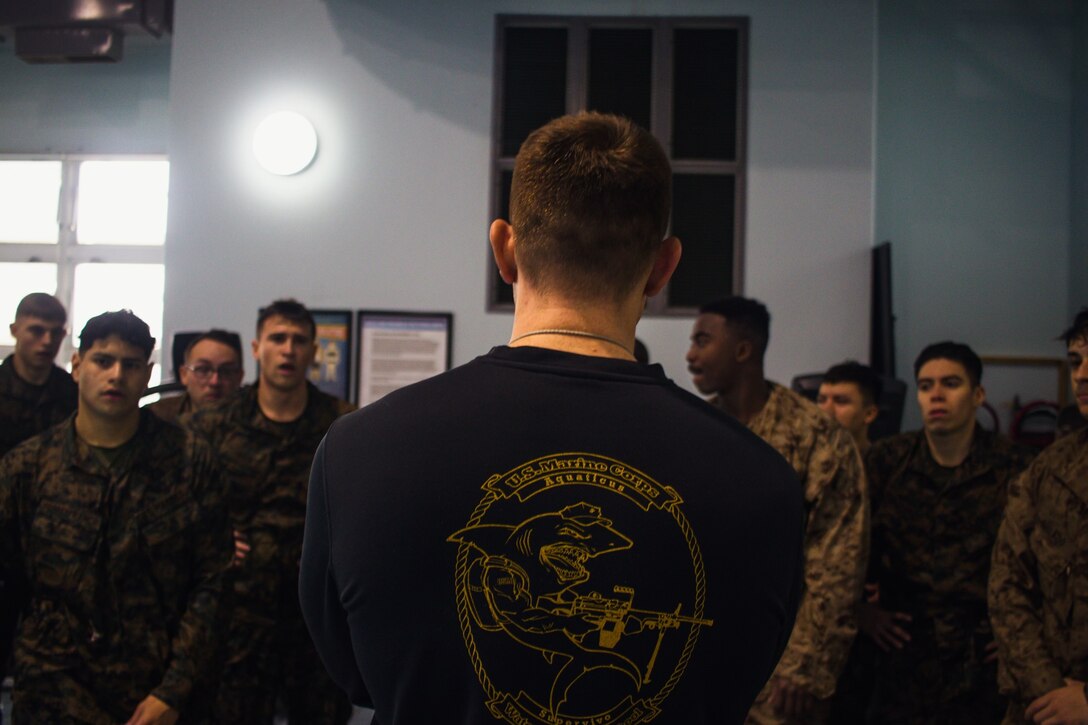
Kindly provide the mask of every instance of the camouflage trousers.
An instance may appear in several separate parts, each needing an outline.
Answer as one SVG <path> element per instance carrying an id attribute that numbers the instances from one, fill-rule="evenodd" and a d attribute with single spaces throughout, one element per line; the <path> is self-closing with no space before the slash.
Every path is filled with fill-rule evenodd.
<path id="1" fill-rule="evenodd" d="M 918 637 L 903 650 L 892 653 L 879 653 L 876 662 L 874 701 L 869 722 L 892 725 L 943 723 L 949 725 L 973 725 L 1000 722 L 1006 710 L 1006 701 L 998 692 L 996 663 L 983 664 L 979 655 L 969 652 L 958 655 L 933 648 L 920 648 Z"/>
<path id="2" fill-rule="evenodd" d="M 827 721 L 830 709 L 830 700 L 824 699 L 817 699 L 811 711 L 801 718 L 791 718 L 774 710 L 769 701 L 771 690 L 769 682 L 759 694 L 752 706 L 745 721 L 745 725 L 821 725 Z"/>
<path id="3" fill-rule="evenodd" d="M 350 718 L 351 706 L 346 694 L 330 679 L 313 646 L 312 641 L 302 622 L 273 622 L 249 615 L 244 610 L 235 610 L 225 645 L 226 649 L 215 705 L 215 723 L 266 725 L 272 722 L 277 710 L 277 698 L 283 702 L 289 723 L 301 725 L 340 725 Z"/>
<path id="4" fill-rule="evenodd" d="M 19 725 L 114 725 L 128 721 L 138 705 L 150 692 L 131 692 L 122 686 L 132 681 L 131 677 L 118 679 L 114 688 L 101 681 L 92 684 L 87 673 L 67 672 L 36 672 L 32 677 L 16 677 L 13 695 L 12 724 Z M 206 712 L 196 712 L 201 694 L 195 693 L 193 699 L 193 710 L 180 712 L 179 725 L 200 725 L 208 722 Z"/>

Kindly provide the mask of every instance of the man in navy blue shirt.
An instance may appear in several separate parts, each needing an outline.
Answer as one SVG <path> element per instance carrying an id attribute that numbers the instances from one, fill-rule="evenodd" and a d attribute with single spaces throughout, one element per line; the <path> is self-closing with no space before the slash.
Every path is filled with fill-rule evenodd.
<path id="1" fill-rule="evenodd" d="M 742 426 L 671 383 L 658 365 L 642 365 L 633 358 L 634 331 L 647 298 L 662 290 L 680 259 L 680 242 L 667 234 L 671 199 L 669 162 L 651 134 L 619 117 L 588 113 L 556 119 L 528 136 L 515 161 L 509 219 L 491 224 L 491 246 L 501 277 L 514 286 L 515 314 L 510 342 L 459 368 L 395 392 L 334 424 L 314 457 L 299 588 L 304 615 L 328 672 L 359 703 L 371 700 L 379 723 L 739 723 L 770 674 L 790 634 L 799 595 L 803 509 L 798 479 L 782 457 Z"/>

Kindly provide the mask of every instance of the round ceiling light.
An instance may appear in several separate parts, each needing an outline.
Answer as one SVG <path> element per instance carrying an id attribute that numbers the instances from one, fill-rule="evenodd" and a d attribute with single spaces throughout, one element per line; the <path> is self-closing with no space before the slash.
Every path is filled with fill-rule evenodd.
<path id="1" fill-rule="evenodd" d="M 309 166 L 317 153 L 317 137 L 315 129 L 308 119 L 298 113 L 287 111 L 281 111 L 269 115 L 257 126 L 253 140 L 253 151 L 260 165 L 268 171 L 278 175 L 292 175 L 300 172 Z"/>

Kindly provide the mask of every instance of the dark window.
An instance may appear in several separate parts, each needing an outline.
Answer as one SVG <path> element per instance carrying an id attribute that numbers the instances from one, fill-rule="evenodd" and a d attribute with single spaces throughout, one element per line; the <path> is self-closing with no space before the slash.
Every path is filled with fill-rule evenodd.
<path id="1" fill-rule="evenodd" d="M 496 55 L 495 139 L 493 143 L 491 217 L 508 218 L 510 184 L 516 151 L 528 133 L 556 116 L 585 109 L 621 114 L 649 129 L 661 141 L 674 166 L 674 200 L 671 232 L 681 238 L 684 249 L 681 263 L 668 288 L 648 303 L 648 314 L 687 314 L 708 299 L 741 292 L 745 158 L 747 20 L 743 18 L 625 18 L 603 17 L 499 16 L 497 20 Z M 511 309 L 512 289 L 502 281 L 489 258 L 489 309 Z"/>
<path id="2" fill-rule="evenodd" d="M 567 30 L 560 28 L 511 27 L 507 29 L 503 70 L 503 97 L 507 100 L 503 107 L 501 152 L 503 156 L 515 156 L 521 143 L 531 131 L 566 112 Z"/>
<path id="3" fill-rule="evenodd" d="M 620 29 L 603 28 L 591 29 L 589 35 L 588 92 L 587 107 L 594 110 L 626 116 L 645 128 L 651 128 L 651 114 L 652 32 L 648 29 Z"/>

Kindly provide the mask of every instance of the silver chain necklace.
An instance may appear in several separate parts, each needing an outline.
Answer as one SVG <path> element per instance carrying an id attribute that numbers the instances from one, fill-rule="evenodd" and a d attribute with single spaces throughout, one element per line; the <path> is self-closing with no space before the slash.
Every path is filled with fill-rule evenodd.
<path id="1" fill-rule="evenodd" d="M 537 335 L 562 335 L 589 338 L 606 342 L 616 346 L 633 356 L 633 350 L 629 348 L 622 343 L 612 338 L 594 333 L 577 330 L 554 328 L 550 328 L 526 332 L 510 339 L 509 344 L 516 342 L 524 338 Z"/>

